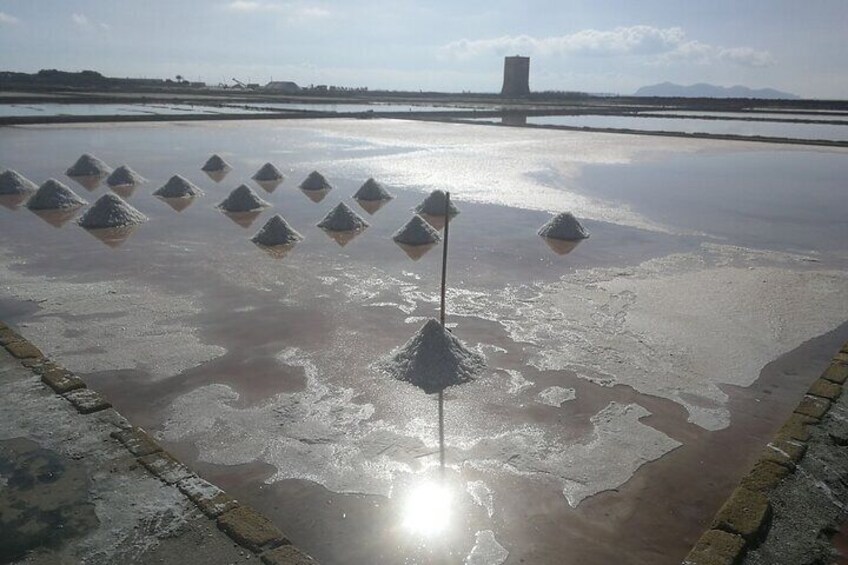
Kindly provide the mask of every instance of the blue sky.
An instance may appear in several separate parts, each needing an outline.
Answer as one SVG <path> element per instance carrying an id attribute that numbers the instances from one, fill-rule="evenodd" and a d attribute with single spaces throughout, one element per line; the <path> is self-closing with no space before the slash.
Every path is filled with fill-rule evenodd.
<path id="1" fill-rule="evenodd" d="M 31 72 L 42 68 L 93 69 L 111 76 L 172 77 L 178 75 L 215 84 L 236 77 L 243 81 L 293 80 L 300 84 L 329 84 L 397 89 L 499 91 L 504 55 L 519 54 L 531 56 L 531 88 L 629 94 L 643 85 L 666 81 L 688 84 L 696 82 L 776 88 L 814 98 L 848 98 L 848 0 L 709 0 L 647 0 L 469 1 L 353 0 L 347 1 L 253 0 L 0 0 L 0 69 Z"/>

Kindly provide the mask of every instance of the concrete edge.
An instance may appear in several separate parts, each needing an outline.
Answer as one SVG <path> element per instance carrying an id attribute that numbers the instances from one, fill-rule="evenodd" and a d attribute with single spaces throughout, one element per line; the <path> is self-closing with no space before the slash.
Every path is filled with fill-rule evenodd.
<path id="1" fill-rule="evenodd" d="M 715 516 L 709 527 L 701 536 L 684 561 L 684 565 L 737 565 L 742 562 L 748 549 L 756 548 L 768 534 L 771 517 L 770 494 L 784 478 L 795 472 L 796 465 L 804 458 L 810 436 L 808 426 L 818 425 L 836 399 L 841 395 L 848 376 L 848 341 L 833 358 L 830 364 L 820 377 L 814 381 L 791 415 L 764 449 L 759 458 Z"/>
<path id="2" fill-rule="evenodd" d="M 25 367 L 41 378 L 43 385 L 69 402 L 82 415 L 92 414 L 106 419 L 117 428 L 109 435 L 125 447 L 138 463 L 152 475 L 166 484 L 174 486 L 235 543 L 259 557 L 263 563 L 282 565 L 317 564 L 314 559 L 291 544 L 287 537 L 266 517 L 200 477 L 162 448 L 143 429 L 131 425 L 102 395 L 88 387 L 82 379 L 47 357 L 28 340 L 0 320 L 0 344 Z"/>

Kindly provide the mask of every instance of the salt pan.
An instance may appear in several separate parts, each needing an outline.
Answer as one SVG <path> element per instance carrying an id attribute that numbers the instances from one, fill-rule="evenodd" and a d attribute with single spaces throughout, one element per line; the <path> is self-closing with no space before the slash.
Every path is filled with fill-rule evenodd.
<path id="1" fill-rule="evenodd" d="M 292 245 L 304 239 L 303 236 L 295 230 L 283 219 L 281 215 L 276 214 L 253 236 L 252 241 L 259 245 L 270 247 L 284 245 Z"/>
<path id="2" fill-rule="evenodd" d="M 556 215 L 539 229 L 538 234 L 543 237 L 554 239 L 570 241 L 585 239 L 589 237 L 589 234 L 570 211 Z"/>
<path id="3" fill-rule="evenodd" d="M 144 183 L 146 179 L 126 165 L 122 165 L 117 168 L 107 177 L 106 182 L 111 187 L 133 185 Z"/>
<path id="4" fill-rule="evenodd" d="M 431 244 L 440 241 L 440 235 L 435 229 L 420 216 L 416 214 L 402 227 L 391 237 L 396 242 L 414 246 Z"/>
<path id="5" fill-rule="evenodd" d="M 93 155 L 86 153 L 79 157 L 75 164 L 66 171 L 66 175 L 70 177 L 97 176 L 106 176 L 113 170 L 101 160 Z"/>
<path id="6" fill-rule="evenodd" d="M 378 201 L 389 200 L 393 198 L 393 195 L 388 192 L 383 186 L 372 178 L 369 178 L 357 191 L 354 195 L 353 198 L 357 200 L 368 201 Z"/>
<path id="7" fill-rule="evenodd" d="M 283 180 L 284 176 L 278 168 L 271 163 L 265 163 L 252 177 L 252 179 L 259 182 Z"/>
<path id="8" fill-rule="evenodd" d="M 163 198 L 191 198 L 203 195 L 203 191 L 186 179 L 180 175 L 173 175 L 168 182 L 153 193 L 156 196 Z"/>
<path id="9" fill-rule="evenodd" d="M 332 210 L 325 217 L 317 226 L 323 229 L 331 231 L 350 231 L 361 230 L 368 227 L 368 223 L 345 204 L 341 202 Z"/>
<path id="10" fill-rule="evenodd" d="M 202 167 L 201 170 L 208 172 L 220 172 L 231 168 L 229 164 L 222 158 L 218 154 L 213 154 L 206 162 Z"/>
<path id="11" fill-rule="evenodd" d="M 26 205 L 29 209 L 36 210 L 49 210 L 77 208 L 88 203 L 65 185 L 54 179 L 49 179 L 39 187 L 35 194 L 30 198 Z"/>
<path id="12" fill-rule="evenodd" d="M 300 189 L 311 191 L 330 190 L 332 187 L 322 174 L 316 171 L 312 171 L 308 176 L 300 185 Z"/>
<path id="13" fill-rule="evenodd" d="M 37 185 L 20 174 L 13 170 L 9 169 L 0 173 L 0 195 L 17 195 L 26 194 L 37 190 Z"/>
<path id="14" fill-rule="evenodd" d="M 434 190 L 431 194 L 427 196 L 423 202 L 415 209 L 416 212 L 426 214 L 432 216 L 445 216 L 445 211 L 446 195 L 444 191 L 440 190 Z M 459 211 L 451 201 L 449 208 L 449 212 L 450 216 L 458 215 Z"/>
<path id="15" fill-rule="evenodd" d="M 269 203 L 263 200 L 252 190 L 247 185 L 243 184 L 232 191 L 228 197 L 218 205 L 219 209 L 229 212 L 247 212 L 269 207 Z"/>
<path id="16" fill-rule="evenodd" d="M 107 193 L 100 197 L 94 204 L 78 221 L 79 225 L 87 229 L 98 229 L 124 227 L 139 224 L 147 221 L 147 217 L 115 194 Z"/>
<path id="17" fill-rule="evenodd" d="M 379 365 L 387 372 L 396 379 L 409 382 L 423 389 L 428 394 L 440 391 L 447 387 L 463 383 L 472 379 L 485 368 L 485 357 L 479 353 L 470 350 L 435 319 L 429 319 L 410 340 Z"/>

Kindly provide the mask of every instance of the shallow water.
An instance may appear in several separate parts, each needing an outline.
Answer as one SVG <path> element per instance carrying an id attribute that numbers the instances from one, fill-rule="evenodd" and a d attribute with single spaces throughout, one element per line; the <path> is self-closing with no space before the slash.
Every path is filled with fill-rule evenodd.
<path id="1" fill-rule="evenodd" d="M 706 120 L 678 117 L 602 116 L 593 115 L 571 116 L 531 116 L 526 118 L 526 123 L 532 125 L 543 125 L 600 128 L 627 129 L 631 130 L 713 134 L 714 135 L 731 135 L 758 136 L 814 140 L 848 141 L 848 124 L 814 124 L 728 120 Z M 481 117 L 478 121 L 496 122 L 501 120 Z"/>
<path id="2" fill-rule="evenodd" d="M 84 189 L 60 174 L 85 150 L 113 165 L 127 163 L 147 179 L 127 199 L 150 219 L 114 248 L 69 221 L 58 228 L 24 208 L 0 208 L 0 317 L 20 324 L 22 331 L 104 393 L 133 421 L 146 427 L 203 474 L 274 517 L 294 542 L 328 563 L 419 562 L 610 562 L 678 563 L 722 497 L 755 454 L 812 379 L 821 358 L 755 381 L 765 365 L 811 339 L 841 327 L 829 340 L 848 338 L 848 256 L 844 207 L 845 151 L 732 143 L 378 120 L 321 122 L 197 124 L 5 128 L 0 134 L 2 162 L 38 182 L 55 175 L 91 202 L 107 188 Z M 415 262 L 389 239 L 426 192 L 447 187 L 461 212 L 451 224 L 448 318 L 456 335 L 488 357 L 488 369 L 476 382 L 449 390 L 446 401 L 447 479 L 453 497 L 451 526 L 435 539 L 399 529 L 408 493 L 422 480 L 437 478 L 436 405 L 426 394 L 377 372 L 372 363 L 405 342 L 437 307 L 441 244 Z M 566 255 L 558 255 L 534 234 L 551 212 L 573 209 L 592 235 Z M 307 238 L 279 260 L 269 256 L 248 239 L 276 212 Z M 342 199 L 370 222 L 370 227 L 342 247 L 314 225 Z M 254 217 L 229 218 L 213 207 L 243 181 L 274 206 Z M 207 192 L 180 213 L 150 194 L 178 172 Z M 384 183 L 397 197 L 371 216 L 349 198 L 369 175 Z M 287 179 L 270 194 L 248 179 L 266 161 L 277 163 Z M 335 186 L 319 203 L 309 199 L 296 186 L 314 168 Z M 212 151 L 221 154 L 234 168 L 220 183 L 198 170 Z M 669 479 L 687 483 L 687 491 L 647 497 Z M 708 461 L 693 474 L 690 461 Z"/>
<path id="3" fill-rule="evenodd" d="M 72 104 L 50 103 L 31 103 L 29 104 L 0 104 L 0 117 L 37 116 L 83 116 L 106 115 L 143 115 L 196 114 L 253 113 L 261 111 L 256 109 L 247 109 L 235 107 L 196 105 L 192 104 Z"/>

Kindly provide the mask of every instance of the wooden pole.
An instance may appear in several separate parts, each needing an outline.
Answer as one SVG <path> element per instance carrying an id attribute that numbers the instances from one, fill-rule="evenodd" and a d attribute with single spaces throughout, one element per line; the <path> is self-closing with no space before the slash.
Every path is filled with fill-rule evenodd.
<path id="1" fill-rule="evenodd" d="M 450 193 L 446 191 L 445 198 L 445 215 L 444 238 L 442 263 L 441 286 L 440 317 L 440 321 L 443 329 L 445 325 L 446 274 L 447 268 L 448 246 L 450 211 Z M 438 402 L 439 420 L 440 467 L 442 478 L 444 478 L 445 468 L 444 416 L 444 397 L 443 390 L 439 390 Z"/>

